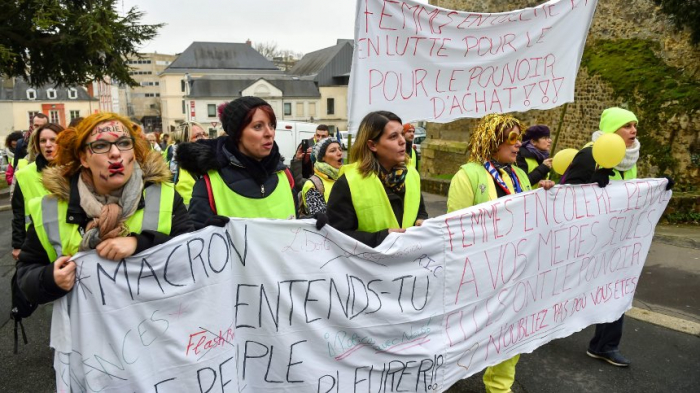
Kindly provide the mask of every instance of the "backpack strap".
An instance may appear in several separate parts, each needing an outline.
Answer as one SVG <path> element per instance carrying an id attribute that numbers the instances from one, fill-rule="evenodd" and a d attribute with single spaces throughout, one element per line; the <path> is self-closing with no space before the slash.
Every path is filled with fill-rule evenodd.
<path id="1" fill-rule="evenodd" d="M 325 188 L 321 178 L 314 174 L 308 179 L 311 180 L 315 187 L 318 192 L 323 196 L 325 192 Z"/>
<path id="2" fill-rule="evenodd" d="M 217 211 L 215 202 L 212 189 L 211 182 L 209 177 L 206 173 L 203 177 L 204 179 L 208 195 L 208 199 L 210 207 L 215 215 L 217 214 Z"/>
<path id="3" fill-rule="evenodd" d="M 289 168 L 285 168 L 284 171 L 290 184 L 292 189 L 294 189 L 295 185 L 294 179 L 292 174 Z"/>

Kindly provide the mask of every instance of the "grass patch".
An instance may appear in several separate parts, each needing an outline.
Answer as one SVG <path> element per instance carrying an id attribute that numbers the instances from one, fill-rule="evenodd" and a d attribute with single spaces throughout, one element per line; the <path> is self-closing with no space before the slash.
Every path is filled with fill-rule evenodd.
<path id="1" fill-rule="evenodd" d="M 661 131 L 666 126 L 666 121 L 675 115 L 688 114 L 700 108 L 700 82 L 686 76 L 681 69 L 666 65 L 654 52 L 661 49 L 656 41 L 637 39 L 615 40 L 600 40 L 591 41 L 586 47 L 581 64 L 586 67 L 590 74 L 599 76 L 612 87 L 616 94 L 629 103 L 630 108 L 639 118 L 641 157 L 651 156 L 650 164 L 659 167 L 661 173 L 674 170 L 676 166 L 676 159 L 672 157 L 671 148 L 676 138 L 678 129 L 669 129 L 670 137 L 664 137 Z M 700 153 L 691 151 L 691 155 Z"/>

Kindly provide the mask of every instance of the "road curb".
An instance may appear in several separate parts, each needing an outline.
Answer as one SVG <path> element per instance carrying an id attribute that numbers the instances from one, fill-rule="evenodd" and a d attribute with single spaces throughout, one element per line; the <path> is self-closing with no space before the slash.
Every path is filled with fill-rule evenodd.
<path id="1" fill-rule="evenodd" d="M 700 249 L 700 241 L 685 237 L 669 235 L 658 234 L 654 234 L 653 241 L 657 241 L 666 244 L 674 246 L 683 247 L 689 248 Z"/>
<path id="2" fill-rule="evenodd" d="M 684 319 L 671 316 L 656 312 L 635 307 L 626 312 L 627 316 L 638 320 L 654 324 L 672 330 L 697 336 L 700 336 L 700 323 L 695 322 Z"/>
<path id="3" fill-rule="evenodd" d="M 0 212 L 12 210 L 11 205 L 0 205 Z"/>

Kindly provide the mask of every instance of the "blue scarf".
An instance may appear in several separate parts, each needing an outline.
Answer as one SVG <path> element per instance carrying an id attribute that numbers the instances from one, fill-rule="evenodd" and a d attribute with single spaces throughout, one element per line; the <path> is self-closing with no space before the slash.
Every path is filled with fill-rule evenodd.
<path id="1" fill-rule="evenodd" d="M 512 181 L 516 193 L 522 192 L 520 182 L 509 164 L 505 164 L 493 163 L 490 160 L 484 163 L 485 168 L 498 184 L 506 194 L 510 195 L 512 192 L 507 186 L 501 177 L 499 169 L 503 169 L 507 173 L 508 173 Z"/>

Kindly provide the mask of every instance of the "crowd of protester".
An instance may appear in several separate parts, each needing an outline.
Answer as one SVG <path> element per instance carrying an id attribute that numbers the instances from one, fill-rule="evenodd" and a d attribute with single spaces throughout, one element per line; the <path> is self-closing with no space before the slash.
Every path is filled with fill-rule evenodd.
<path id="1" fill-rule="evenodd" d="M 143 133 L 142 127 L 114 113 L 93 114 L 64 128 L 38 114 L 33 120 L 33 133 L 11 133 L 6 140 L 6 154 L 9 159 L 7 183 L 14 184 L 12 235 L 13 256 L 17 261 L 16 283 L 29 302 L 37 304 L 53 301 L 67 294 L 74 287 L 76 267 L 70 256 L 80 251 L 95 250 L 100 257 L 117 261 L 184 234 L 210 225 L 225 226 L 230 217 L 284 219 L 314 217 L 318 229 L 327 224 L 371 247 L 379 246 L 389 234 L 420 225 L 428 218 L 422 193 L 413 140 L 416 128 L 389 111 L 370 112 L 362 120 L 345 162 L 339 140 L 330 136 L 327 126 L 319 126 L 313 138 L 299 145 L 289 167 L 284 164 L 275 140 L 276 117 L 271 105 L 258 97 L 242 97 L 219 107 L 224 135 L 212 140 L 199 123 L 187 122 L 178 138 Z M 511 115 L 493 114 L 485 116 L 471 133 L 468 160 L 452 178 L 447 203 L 448 213 L 539 187 L 549 190 L 555 183 L 549 179 L 552 166 L 550 129 L 542 124 L 527 128 Z M 603 188 L 610 179 L 636 179 L 636 162 L 639 156 L 635 114 L 620 108 L 610 108 L 602 113 L 599 131 L 593 134 L 592 141 L 604 133 L 616 133 L 626 141 L 627 156 L 615 169 L 597 168 L 589 144 L 583 147 L 562 177 L 563 184 L 597 183 Z M 586 353 L 616 366 L 630 365 L 619 349 L 623 318 L 613 323 L 599 325 Z M 519 355 L 487 369 L 483 381 L 488 392 L 508 392 L 512 386 Z"/>

